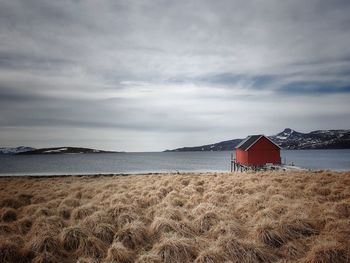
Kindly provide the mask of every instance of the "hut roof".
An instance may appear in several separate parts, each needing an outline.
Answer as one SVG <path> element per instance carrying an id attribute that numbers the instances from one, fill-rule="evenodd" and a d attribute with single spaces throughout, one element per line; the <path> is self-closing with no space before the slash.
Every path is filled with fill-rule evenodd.
<path id="1" fill-rule="evenodd" d="M 265 137 L 267 139 L 276 146 L 280 149 L 282 148 L 270 139 L 267 137 L 263 135 L 251 135 L 249 136 L 236 146 L 236 149 L 240 149 L 246 151 L 254 145 L 260 138 Z"/>

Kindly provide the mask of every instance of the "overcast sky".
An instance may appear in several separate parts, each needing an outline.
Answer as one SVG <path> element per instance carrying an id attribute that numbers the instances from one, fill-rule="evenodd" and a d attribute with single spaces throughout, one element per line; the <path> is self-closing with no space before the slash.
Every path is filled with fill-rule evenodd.
<path id="1" fill-rule="evenodd" d="M 36 147 L 65 146 L 79 146 L 122 151 L 157 151 L 185 146 L 201 145 L 236 138 L 242 138 L 249 134 L 262 133 L 268 135 L 274 134 L 288 127 L 304 132 L 320 129 L 350 129 L 350 1 L 284 0 L 228 1 L 172 1 L 62 0 L 58 1 L 36 0 L 0 0 L 0 146 L 26 145 Z"/>

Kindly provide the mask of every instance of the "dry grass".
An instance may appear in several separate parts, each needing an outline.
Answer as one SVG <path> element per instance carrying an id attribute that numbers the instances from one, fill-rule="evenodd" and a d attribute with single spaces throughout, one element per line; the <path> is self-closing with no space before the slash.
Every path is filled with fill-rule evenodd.
<path id="1" fill-rule="evenodd" d="M 188 262 L 193 262 L 196 258 L 198 254 L 198 248 L 196 244 L 193 240 L 186 238 L 181 238 L 177 236 L 173 236 L 171 237 L 162 238 L 159 243 L 154 246 L 154 249 L 163 262 L 167 263 Z"/>
<path id="2" fill-rule="evenodd" d="M 123 244 L 119 243 L 113 243 L 108 250 L 108 254 L 105 261 L 107 263 L 132 263 L 134 259 L 134 253 L 133 253 L 129 250 L 123 246 Z"/>
<path id="3" fill-rule="evenodd" d="M 0 193 L 0 262 L 69 263 L 73 262 L 88 263 L 161 263 L 186 262 L 209 263 L 232 262 L 252 263 L 257 262 L 302 262 L 307 263 L 350 262 L 350 173 L 322 172 L 266 172 L 262 173 L 228 174 L 178 174 L 119 176 L 99 176 L 32 178 L 26 177 L 0 178 L 2 189 Z"/>
<path id="4" fill-rule="evenodd" d="M 11 208 L 5 208 L 7 209 L 3 209 L 3 212 L 1 216 L 2 221 L 6 222 L 10 222 L 18 220 L 17 219 L 17 214 L 15 209 Z"/>

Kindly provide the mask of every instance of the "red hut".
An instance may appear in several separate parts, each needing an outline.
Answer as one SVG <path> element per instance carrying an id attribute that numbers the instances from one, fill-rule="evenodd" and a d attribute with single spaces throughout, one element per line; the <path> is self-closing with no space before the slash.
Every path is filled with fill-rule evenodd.
<path id="1" fill-rule="evenodd" d="M 236 147 L 236 162 L 241 165 L 250 166 L 263 166 L 269 163 L 276 164 L 281 164 L 280 150 L 281 148 L 275 143 L 267 137 L 263 135 L 250 135 L 238 145 Z"/>

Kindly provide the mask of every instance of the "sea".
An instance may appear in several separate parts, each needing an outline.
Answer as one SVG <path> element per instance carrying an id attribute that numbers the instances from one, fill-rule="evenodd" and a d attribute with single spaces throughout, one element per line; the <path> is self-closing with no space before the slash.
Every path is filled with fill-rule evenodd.
<path id="1" fill-rule="evenodd" d="M 132 174 L 153 173 L 202 172 L 229 172 L 231 155 L 232 153 L 234 158 L 234 153 L 230 151 L 221 151 L 219 152 L 151 152 L 117 153 L 77 154 L 27 155 L 0 155 L 0 176 L 15 176 L 32 175 L 36 176 L 51 175 L 78 175 L 101 174 Z M 350 149 L 335 150 L 282 150 L 281 153 L 282 162 L 286 164 L 293 164 L 299 167 L 312 170 L 350 171 Z"/>

